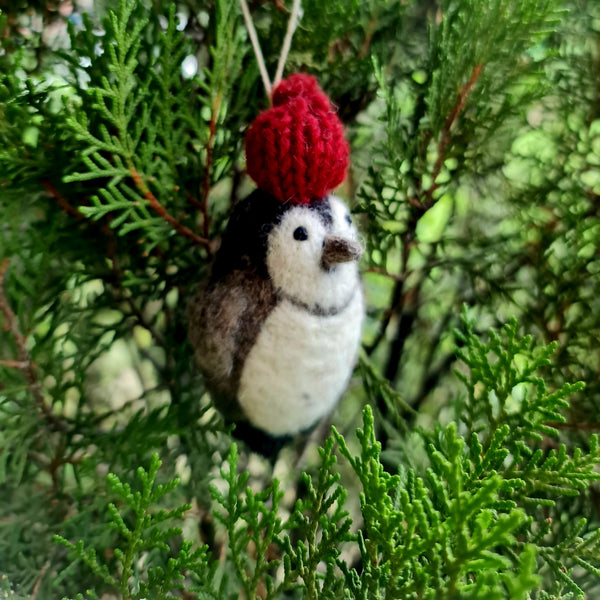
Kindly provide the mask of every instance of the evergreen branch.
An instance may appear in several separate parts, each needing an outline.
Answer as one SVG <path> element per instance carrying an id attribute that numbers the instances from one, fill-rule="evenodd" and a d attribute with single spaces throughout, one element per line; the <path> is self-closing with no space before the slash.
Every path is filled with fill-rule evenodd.
<path id="1" fill-rule="evenodd" d="M 209 126 L 209 135 L 206 147 L 206 158 L 203 175 L 200 208 L 203 218 L 203 232 L 205 239 L 208 239 L 210 234 L 210 227 L 208 202 L 211 184 L 211 172 L 213 164 L 213 153 L 216 134 L 216 125 L 221 103 L 221 93 L 219 92 L 214 96 L 212 104 L 211 115 Z"/>
<path id="2" fill-rule="evenodd" d="M 2 366 L 13 369 L 22 370 L 26 369 L 28 367 L 28 363 L 24 361 L 15 360 L 11 359 L 2 359 L 0 362 L 0 366 Z"/>
<path id="3" fill-rule="evenodd" d="M 41 569 L 34 584 L 31 594 L 30 600 L 36 600 L 40 587 L 42 581 L 51 565 L 51 561 L 49 558 L 44 564 Z"/>
<path id="4" fill-rule="evenodd" d="M 180 528 L 166 528 L 160 525 L 169 520 L 178 519 L 191 507 L 188 503 L 171 510 L 152 511 L 153 506 L 176 487 L 180 483 L 176 477 L 165 484 L 157 484 L 156 479 L 161 462 L 156 452 L 151 459 L 149 469 L 138 468 L 137 475 L 141 485 L 141 490 L 134 490 L 113 473 L 109 473 L 107 480 L 111 489 L 133 514 L 133 527 L 129 527 L 114 504 L 109 503 L 108 510 L 111 520 L 111 526 L 125 542 L 124 547 L 116 546 L 113 552 L 120 566 L 120 573 L 111 573 L 109 566 L 101 561 L 93 548 L 87 549 L 82 539 L 74 544 L 61 536 L 55 536 L 55 541 L 69 548 L 77 558 L 83 562 L 106 584 L 120 593 L 122 598 L 137 600 L 147 597 L 162 600 L 172 597 L 171 591 L 184 588 L 181 582 L 186 572 L 191 571 L 200 578 L 211 598 L 217 598 L 211 582 L 214 570 L 209 567 L 206 546 L 192 551 L 191 542 L 184 541 L 177 555 L 168 559 L 166 568 L 149 568 L 147 582 L 134 573 L 140 554 L 145 550 L 157 549 L 163 552 L 171 550 L 167 540 L 182 533 Z"/>
<path id="5" fill-rule="evenodd" d="M 381 267 L 373 266 L 367 268 L 365 272 L 368 273 L 374 273 L 382 275 L 395 281 L 396 282 L 400 283 L 405 281 L 409 274 L 410 273 L 404 273 L 396 274 L 398 273 L 393 273 Z"/>
<path id="6" fill-rule="evenodd" d="M 119 297 L 129 305 L 132 314 L 139 324 L 150 332 L 155 340 L 161 345 L 164 345 L 164 338 L 146 319 L 129 294 L 124 293 L 123 288 L 123 280 L 120 267 L 120 260 L 117 251 L 115 238 L 108 220 L 108 224 L 103 222 L 100 226 L 101 233 L 107 238 L 107 253 L 111 262 L 111 266 L 114 282 L 121 292 Z M 68 214 L 75 217 L 79 220 L 85 219 L 84 214 L 71 205 L 54 185 L 48 179 L 43 179 L 42 183 L 50 195 L 55 198 L 60 206 Z"/>
<path id="7" fill-rule="evenodd" d="M 42 179 L 41 181 L 48 194 L 54 198 L 62 209 L 68 214 L 80 220 L 84 219 L 84 215 L 78 210 L 70 204 L 53 184 L 47 179 Z"/>
<path id="8" fill-rule="evenodd" d="M 144 228 L 155 240 L 159 232 L 151 216 L 152 211 L 180 234 L 211 251 L 210 241 L 197 235 L 188 227 L 179 222 L 158 200 L 145 183 L 134 156 L 143 160 L 150 160 L 148 153 L 151 147 L 153 156 L 165 157 L 170 173 L 160 172 L 157 180 L 160 189 L 173 190 L 172 180 L 177 176 L 173 148 L 180 142 L 181 131 L 175 126 L 180 99 L 171 93 L 171 89 L 178 81 L 172 74 L 176 71 L 173 61 L 180 60 L 185 48 L 183 35 L 176 31 L 174 8 L 170 10 L 168 31 L 161 37 L 169 56 L 159 58 L 157 64 L 167 72 L 163 81 L 152 65 L 143 73 L 138 60 L 142 41 L 141 33 L 148 24 L 148 19 L 132 19 L 137 2 L 128 3 L 120 1 L 118 13 L 110 12 L 105 27 L 114 38 L 114 43 L 106 44 L 107 68 L 114 76 L 99 75 L 93 85 L 81 92 L 89 106 L 90 111 L 76 110 L 67 120 L 77 138 L 88 144 L 81 157 L 88 171 L 71 173 L 65 177 L 64 181 L 84 181 L 110 179 L 107 185 L 99 189 L 97 196 L 92 197 L 93 206 L 81 209 L 84 214 L 96 219 L 117 209 L 121 213 L 111 221 L 111 227 L 120 227 L 122 234 Z M 165 102 L 148 100 L 151 85 L 158 80 Z M 152 126 L 151 119 L 157 112 L 165 121 L 166 132 L 158 134 Z M 142 198 L 126 185 L 120 185 L 125 177 L 131 177 Z M 89 116 L 96 117 L 97 124 L 92 128 Z M 141 118 L 135 119 L 141 105 Z M 187 120 L 185 113 L 180 120 Z"/>
<path id="9" fill-rule="evenodd" d="M 227 458 L 228 471 L 221 470 L 221 475 L 228 484 L 227 496 L 223 494 L 214 486 L 210 486 L 210 493 L 214 500 L 224 508 L 225 514 L 214 512 L 214 517 L 226 527 L 228 536 L 228 545 L 236 575 L 239 582 L 243 586 L 248 598 L 254 593 L 248 577 L 245 558 L 243 553 L 249 542 L 249 537 L 244 529 L 237 528 L 237 522 L 244 513 L 244 508 L 242 502 L 242 491 L 249 477 L 249 473 L 242 473 L 238 478 L 237 473 L 238 454 L 237 447 L 234 443 L 230 448 Z"/>
<path id="10" fill-rule="evenodd" d="M 555 421 L 550 421 L 545 424 L 548 426 L 555 429 L 559 429 L 575 431 L 581 431 L 600 432 L 600 422 L 583 422 L 567 423 Z"/>
<path id="11" fill-rule="evenodd" d="M 228 486 L 226 494 L 222 494 L 215 486 L 210 485 L 210 492 L 214 500 L 220 505 L 225 513 L 214 511 L 215 518 L 224 525 L 227 531 L 229 552 L 236 576 L 245 593 L 247 598 L 255 598 L 264 585 L 271 590 L 274 583 L 266 576 L 269 570 L 279 565 L 279 559 L 273 557 L 272 545 L 281 533 L 282 525 L 281 520 L 278 516 L 279 505 L 284 493 L 279 487 L 279 483 L 276 479 L 262 491 L 255 493 L 247 486 L 248 472 L 237 475 L 238 451 L 234 443 L 230 448 L 227 458 L 228 470 L 221 470 L 221 474 Z"/>
<path id="12" fill-rule="evenodd" d="M 196 244 L 204 247 L 212 253 L 212 245 L 210 240 L 199 236 L 192 231 L 186 226 L 182 224 L 170 214 L 160 203 L 144 182 L 141 175 L 132 167 L 130 173 L 136 185 L 153 210 L 155 210 L 160 217 L 168 223 L 178 232 L 189 239 Z"/>
<path id="13" fill-rule="evenodd" d="M 465 108 L 467 99 L 473 87 L 479 78 L 483 70 L 484 64 L 477 64 L 473 69 L 470 79 L 466 82 L 459 92 L 455 103 L 452 109 L 445 119 L 437 149 L 437 158 L 431 175 L 432 183 L 426 193 L 426 199 L 423 205 L 425 209 L 430 208 L 434 202 L 433 196 L 439 185 L 437 180 L 446 159 L 446 152 L 452 140 L 451 131 L 453 126 Z"/>
<path id="14" fill-rule="evenodd" d="M 33 396 L 36 407 L 46 421 L 54 430 L 66 432 L 68 429 L 65 423 L 54 415 L 51 410 L 46 404 L 41 384 L 34 364 L 31 359 L 27 346 L 27 341 L 20 329 L 17 318 L 11 308 L 4 291 L 4 279 L 8 268 L 9 258 L 4 258 L 0 264 L 0 312 L 4 318 L 4 326 L 11 334 L 16 346 L 18 359 L 12 367 L 21 371 L 28 383 L 28 387 Z"/>
<path id="15" fill-rule="evenodd" d="M 291 516 L 283 528 L 293 533 L 291 537 L 298 539 L 294 545 L 287 534 L 281 542 L 284 550 L 284 580 L 277 590 L 283 591 L 290 588 L 298 578 L 303 581 L 307 599 L 314 600 L 323 597 L 329 597 L 339 584 L 336 578 L 331 572 L 331 566 L 338 560 L 341 543 L 354 540 L 349 532 L 352 523 L 345 508 L 346 492 L 339 483 L 340 475 L 332 472 L 337 460 L 334 451 L 335 439 L 330 436 L 319 449 L 320 463 L 318 474 L 314 478 L 305 473 L 302 477 L 302 482 L 306 488 L 305 497 L 297 500 Z M 324 575 L 319 572 L 319 564 L 328 564 L 328 572 Z"/>
<path id="16" fill-rule="evenodd" d="M 372 413 L 368 405 L 363 413 L 364 429 L 356 431 L 362 449 L 359 456 L 353 456 L 343 438 L 334 430 L 342 455 L 347 459 L 359 478 L 362 489 L 360 500 L 364 523 L 357 540 L 362 556 L 362 571 L 359 576 L 345 570 L 352 598 L 388 597 L 392 598 L 427 597 L 427 590 L 436 589 L 436 598 L 503 598 L 504 584 L 514 592 L 511 598 L 525 598 L 527 593 L 537 585 L 534 545 L 527 545 L 511 559 L 500 549 L 514 547 L 518 533 L 530 522 L 524 511 L 515 507 L 515 503 L 502 503 L 499 498 L 506 483 L 496 471 L 488 471 L 478 481 L 470 480 L 464 449 L 465 443 L 454 424 L 440 430 L 440 437 L 427 446 L 430 464 L 425 481 L 410 471 L 402 478 L 384 472 L 380 459 L 381 446 L 375 439 Z M 494 577 L 487 576 L 487 568 L 494 571 Z M 440 561 L 431 560 L 436 555 Z"/>

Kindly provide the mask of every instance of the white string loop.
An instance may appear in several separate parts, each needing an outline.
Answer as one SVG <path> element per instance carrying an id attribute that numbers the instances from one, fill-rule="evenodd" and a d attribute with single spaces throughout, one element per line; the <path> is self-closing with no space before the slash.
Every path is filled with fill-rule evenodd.
<path id="1" fill-rule="evenodd" d="M 299 20 L 301 0 L 294 0 L 291 13 L 277 66 L 276 75 L 272 84 L 270 80 L 258 38 L 246 0 L 239 0 L 246 25 L 256 58 L 263 83 L 270 105 L 272 102 L 272 93 L 274 89 L 281 81 L 287 59 L 291 46 L 291 42 Z"/>
<path id="2" fill-rule="evenodd" d="M 300 0 L 294 0 L 290 17 L 279 60 L 275 77 L 273 84 L 273 88 L 277 87 L 282 78 L 285 65 L 291 46 L 291 42 L 295 31 L 297 27 L 300 10 Z"/>
<path id="3" fill-rule="evenodd" d="M 248 31 L 254 51 L 265 90 L 270 102 L 271 101 L 272 87 L 266 67 L 256 32 L 246 0 L 239 0 Z"/>

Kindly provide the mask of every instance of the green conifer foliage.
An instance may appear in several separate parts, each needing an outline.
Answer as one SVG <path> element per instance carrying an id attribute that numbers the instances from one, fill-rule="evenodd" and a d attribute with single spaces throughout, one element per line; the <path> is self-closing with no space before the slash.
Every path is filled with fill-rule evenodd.
<path id="1" fill-rule="evenodd" d="M 210 264 L 231 207 L 252 189 L 244 174 L 243 141 L 246 127 L 267 103 L 237 0 L 107 0 L 82 11 L 83 2 L 0 2 L 0 598 L 101 598 L 522 600 L 595 599 L 600 593 L 600 352 L 600 211 L 600 8 L 595 0 L 359 0 L 305 1 L 285 72 L 313 72 L 338 108 L 352 148 L 352 172 L 339 191 L 353 207 L 366 247 L 362 267 L 368 312 L 356 374 L 339 408 L 307 444 L 285 449 L 274 467 L 235 443 L 208 396 L 186 339 L 185 303 Z M 292 3 L 277 0 L 249 3 L 270 72 L 275 70 Z"/>

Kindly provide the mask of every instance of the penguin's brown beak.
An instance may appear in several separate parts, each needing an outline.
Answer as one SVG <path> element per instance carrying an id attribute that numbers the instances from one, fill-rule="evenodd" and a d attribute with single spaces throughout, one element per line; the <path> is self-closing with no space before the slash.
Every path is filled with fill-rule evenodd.
<path id="1" fill-rule="evenodd" d="M 362 247 L 357 242 L 336 236 L 326 236 L 324 242 L 322 256 L 322 265 L 325 269 L 329 269 L 337 264 L 351 261 L 358 260 L 362 254 Z"/>

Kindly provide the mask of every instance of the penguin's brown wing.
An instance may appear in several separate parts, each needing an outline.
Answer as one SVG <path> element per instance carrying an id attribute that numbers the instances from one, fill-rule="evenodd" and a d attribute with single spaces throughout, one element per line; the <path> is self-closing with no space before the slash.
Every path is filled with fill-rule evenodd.
<path id="1" fill-rule="evenodd" d="M 210 282 L 200 289 L 190 304 L 188 310 L 190 341 L 194 349 L 196 361 L 204 375 L 208 386 L 220 410 L 228 417 L 235 420 L 243 418 L 237 399 L 240 376 L 246 358 L 255 341 L 264 321 L 276 304 L 277 299 L 270 280 L 261 277 L 252 272 L 234 271 L 226 276 L 223 280 Z"/>

